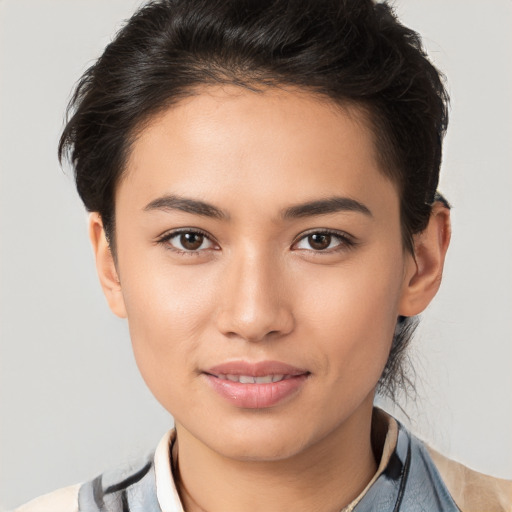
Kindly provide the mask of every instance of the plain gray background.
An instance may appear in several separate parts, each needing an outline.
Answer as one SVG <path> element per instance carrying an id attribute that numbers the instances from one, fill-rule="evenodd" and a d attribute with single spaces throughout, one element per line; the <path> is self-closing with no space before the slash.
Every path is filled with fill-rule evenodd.
<path id="1" fill-rule="evenodd" d="M 0 0 L 0 349 L 0 451 L 0 509 L 8 509 L 39 494 L 93 477 L 104 469 L 149 451 L 172 424 L 172 418 L 155 402 L 139 376 L 132 355 L 126 324 L 110 313 L 98 285 L 86 233 L 86 216 L 69 178 L 60 169 L 55 154 L 65 108 L 72 86 L 139 2 L 134 0 Z M 415 432 L 447 454 L 483 472 L 512 479 L 512 330 L 510 321 L 512 310 L 512 122 L 512 2 L 508 0 L 402 0 L 395 2 L 402 21 L 422 33 L 431 58 L 446 73 L 452 98 L 451 122 L 445 148 L 441 189 L 453 204 L 453 238 L 441 292 L 424 317 L 412 354 L 418 371 L 420 396 L 417 402 L 405 404 Z"/>

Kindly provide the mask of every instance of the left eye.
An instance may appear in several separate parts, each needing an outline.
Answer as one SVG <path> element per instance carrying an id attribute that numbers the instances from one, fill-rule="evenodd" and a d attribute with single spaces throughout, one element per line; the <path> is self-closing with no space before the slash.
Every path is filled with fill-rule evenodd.
<path id="1" fill-rule="evenodd" d="M 335 248 L 342 245 L 349 245 L 349 241 L 341 235 L 323 232 L 315 232 L 307 235 L 300 239 L 295 245 L 296 249 L 301 249 L 319 251 L 324 251 Z"/>
<path id="2" fill-rule="evenodd" d="M 192 231 L 176 233 L 167 238 L 167 242 L 175 249 L 186 252 L 193 252 L 212 248 L 214 244 L 207 236 L 201 233 Z"/>

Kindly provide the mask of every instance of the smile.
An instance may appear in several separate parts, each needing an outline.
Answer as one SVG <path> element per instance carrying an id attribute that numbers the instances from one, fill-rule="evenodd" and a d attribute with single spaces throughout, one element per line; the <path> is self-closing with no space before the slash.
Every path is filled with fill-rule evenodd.
<path id="1" fill-rule="evenodd" d="M 202 373 L 211 387 L 211 388 L 226 401 L 237 408 L 250 409 L 262 409 L 276 406 L 295 396 L 304 386 L 311 372 L 284 363 L 273 361 L 266 361 L 255 363 L 251 363 L 243 361 L 235 361 L 216 366 Z"/>
<path id="2" fill-rule="evenodd" d="M 279 374 L 260 376 L 257 377 L 248 375 L 221 374 L 220 373 L 217 377 L 217 378 L 234 382 L 238 382 L 244 384 L 264 384 L 283 381 L 282 380 L 291 378 L 293 376 L 287 375 Z"/>

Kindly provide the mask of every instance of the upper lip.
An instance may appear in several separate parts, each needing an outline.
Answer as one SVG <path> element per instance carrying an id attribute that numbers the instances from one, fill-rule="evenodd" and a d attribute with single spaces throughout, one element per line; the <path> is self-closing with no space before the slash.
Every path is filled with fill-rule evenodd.
<path id="1" fill-rule="evenodd" d="M 216 376 L 223 375 L 240 375 L 256 377 L 260 377 L 268 375 L 282 375 L 293 376 L 311 373 L 307 370 L 277 361 L 269 361 L 251 362 L 240 360 L 222 363 L 214 366 L 205 371 L 205 373 Z"/>

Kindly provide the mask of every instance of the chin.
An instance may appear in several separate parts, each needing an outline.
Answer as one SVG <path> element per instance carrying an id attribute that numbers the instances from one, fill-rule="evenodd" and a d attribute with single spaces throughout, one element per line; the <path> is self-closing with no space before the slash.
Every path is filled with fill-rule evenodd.
<path id="1" fill-rule="evenodd" d="M 206 432 L 201 428 L 197 430 L 195 437 L 215 452 L 224 457 L 241 461 L 253 461 L 266 462 L 284 460 L 296 456 L 323 437 L 325 433 L 312 431 L 301 421 L 287 421 L 282 418 L 273 418 L 267 413 L 264 418 L 261 413 L 256 417 L 246 418 L 242 421 L 217 421 Z"/>
<path id="2" fill-rule="evenodd" d="M 224 457 L 245 462 L 249 461 L 256 462 L 272 462 L 289 459 L 297 455 L 303 451 L 305 447 L 303 443 L 298 439 L 292 438 L 288 435 L 286 439 L 280 437 L 260 436 L 256 439 L 252 436 L 247 440 L 244 436 L 235 436 L 239 439 L 234 440 L 232 439 L 227 442 L 218 443 L 218 446 L 212 448 Z"/>

